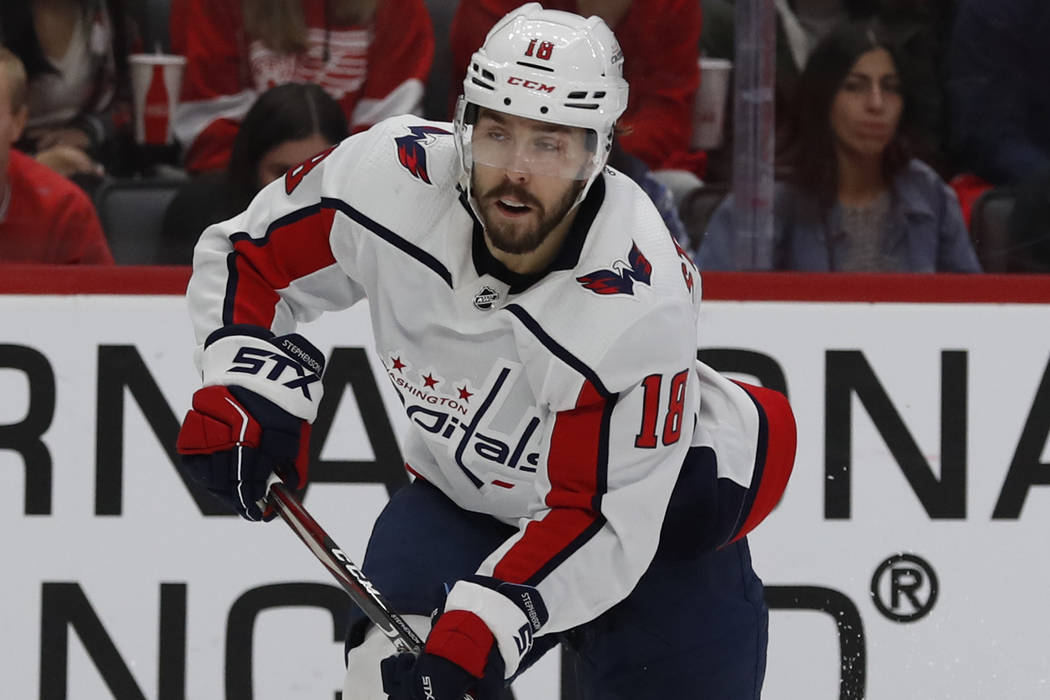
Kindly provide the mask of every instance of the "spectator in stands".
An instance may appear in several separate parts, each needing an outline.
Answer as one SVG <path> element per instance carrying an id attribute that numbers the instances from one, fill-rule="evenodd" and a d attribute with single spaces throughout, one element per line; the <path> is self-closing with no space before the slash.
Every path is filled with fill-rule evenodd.
<path id="1" fill-rule="evenodd" d="M 876 22 L 841 24 L 817 45 L 796 85 L 792 137 L 782 158 L 786 177 L 775 188 L 772 250 L 766 250 L 774 269 L 817 271 L 928 272 L 942 271 L 977 272 L 980 268 L 954 194 L 930 167 L 911 156 L 908 146 L 915 104 L 910 83 L 896 49 Z M 730 196 L 717 208 L 698 252 L 700 266 L 707 269 L 735 269 L 737 232 L 733 229 L 733 202 Z"/>
<path id="2" fill-rule="evenodd" d="M 27 74 L 21 62 L 8 48 L 0 46 L 0 263 L 79 263 L 112 264 L 113 260 L 94 209 L 86 194 L 69 180 L 11 147 L 20 137 L 28 117 L 27 100 Z"/>
<path id="3" fill-rule="evenodd" d="M 10 0 L 0 3 L 0 41 L 20 58 L 28 74 L 28 122 L 18 147 L 61 174 L 90 180 L 105 168 L 119 171 L 131 140 L 130 91 L 127 57 L 136 31 L 125 13 L 123 0 Z"/>
<path id="4" fill-rule="evenodd" d="M 238 125 L 258 95 L 269 87 L 290 82 L 315 82 L 340 103 L 353 131 L 360 131 L 389 116 L 407 113 L 421 114 L 424 84 L 431 65 L 434 41 L 430 19 L 423 0 L 174 0 L 171 11 L 173 52 L 187 56 L 186 72 L 174 126 L 176 137 L 183 146 L 186 169 L 192 173 L 225 169 Z"/>
<path id="5" fill-rule="evenodd" d="M 848 19 L 847 9 L 841 0 L 810 1 L 804 0 L 775 0 L 776 28 L 775 69 L 778 98 L 791 94 L 793 85 L 805 64 L 811 48 L 825 31 L 838 22 Z M 733 60 L 735 56 L 735 0 L 699 0 L 703 10 L 704 23 L 701 38 L 701 51 L 706 56 Z"/>
<path id="6" fill-rule="evenodd" d="M 800 73 L 812 49 L 821 39 L 842 22 L 878 19 L 892 27 L 911 25 L 908 32 L 896 37 L 905 44 L 912 31 L 927 29 L 931 37 L 945 40 L 955 0 L 773 0 L 777 18 L 777 54 L 778 68 L 782 67 L 793 71 L 795 78 Z M 699 0 L 703 8 L 705 20 L 702 42 L 706 52 L 728 58 L 732 58 L 732 52 L 725 53 L 732 43 L 735 0 Z"/>
<path id="7" fill-rule="evenodd" d="M 205 174 L 187 182 L 171 202 L 165 216 L 158 262 L 169 264 L 189 264 L 192 259 L 192 250 L 203 230 L 210 224 L 228 219 L 244 210 L 256 193 L 266 185 L 282 177 L 289 168 L 336 144 L 348 136 L 348 124 L 340 104 L 318 85 L 310 83 L 287 83 L 267 90 L 258 98 L 246 115 L 235 138 L 229 163 L 224 172 Z"/>
<path id="8" fill-rule="evenodd" d="M 1044 0 L 960 0 L 952 38 L 948 89 L 952 110 L 952 136 L 962 166 L 994 185 L 1017 184 L 1050 171 L 1050 94 L 1050 4 Z"/>
<path id="9" fill-rule="evenodd" d="M 701 29 L 701 10 L 697 0 L 544 0 L 544 8 L 599 16 L 612 28 L 624 54 L 624 76 L 631 86 L 628 108 L 621 120 L 623 131 L 617 137 L 626 152 L 639 158 L 652 170 L 671 167 L 697 171 L 702 176 L 702 166 L 689 156 L 694 97 L 699 84 L 699 41 Z M 452 25 L 450 42 L 453 53 L 453 86 L 461 85 L 474 46 L 480 46 L 494 23 L 512 9 L 522 4 L 521 0 L 460 0 Z"/>
<path id="10" fill-rule="evenodd" d="M 944 87 L 947 76 L 946 55 L 955 0 L 775 0 L 776 26 L 775 80 L 776 112 L 778 125 L 788 122 L 794 86 L 812 50 L 822 38 L 841 22 L 879 19 L 910 66 L 910 79 L 915 85 L 916 129 L 922 132 L 923 158 L 932 161 L 945 176 L 949 171 L 947 147 L 942 136 L 947 130 Z M 705 56 L 735 59 L 735 0 L 699 0 L 705 17 L 700 47 Z M 709 166 L 709 181 L 729 179 L 728 147 L 732 134 L 731 123 L 727 123 L 727 143 Z"/>

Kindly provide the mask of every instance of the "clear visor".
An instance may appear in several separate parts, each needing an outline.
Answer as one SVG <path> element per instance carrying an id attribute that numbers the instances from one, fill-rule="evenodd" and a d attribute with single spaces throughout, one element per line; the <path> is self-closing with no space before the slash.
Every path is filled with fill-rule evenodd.
<path id="1" fill-rule="evenodd" d="M 467 127 L 464 137 L 468 142 L 473 163 L 508 171 L 571 180 L 587 181 L 599 165 L 595 151 L 596 137 L 594 132 L 582 128 L 561 126 L 524 118 L 481 110 L 476 123 Z"/>

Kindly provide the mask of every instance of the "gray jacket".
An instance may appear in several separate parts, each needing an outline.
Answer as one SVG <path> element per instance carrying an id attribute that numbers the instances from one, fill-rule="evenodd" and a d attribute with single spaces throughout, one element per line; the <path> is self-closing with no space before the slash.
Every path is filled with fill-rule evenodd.
<path id="1" fill-rule="evenodd" d="M 884 254 L 894 267 L 893 272 L 980 272 L 981 268 L 974 250 L 955 194 L 931 168 L 915 158 L 893 180 L 889 215 L 891 232 L 885 241 Z M 772 263 L 773 270 L 818 271 L 836 271 L 843 258 L 848 241 L 828 234 L 839 229 L 842 213 L 838 204 L 822 216 L 816 203 L 788 183 L 779 182 L 775 185 Z M 699 250 L 692 252 L 702 270 L 738 270 L 734 262 L 733 201 L 731 195 L 719 205 L 712 217 Z"/>

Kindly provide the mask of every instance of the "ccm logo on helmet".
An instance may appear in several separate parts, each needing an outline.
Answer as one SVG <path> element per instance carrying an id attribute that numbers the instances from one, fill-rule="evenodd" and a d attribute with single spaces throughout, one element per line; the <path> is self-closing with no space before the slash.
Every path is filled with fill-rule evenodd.
<path id="1" fill-rule="evenodd" d="M 534 81 L 514 76 L 510 76 L 507 80 L 508 84 L 520 86 L 530 89 L 542 91 L 548 93 L 552 93 L 556 86 L 550 86 Z"/>

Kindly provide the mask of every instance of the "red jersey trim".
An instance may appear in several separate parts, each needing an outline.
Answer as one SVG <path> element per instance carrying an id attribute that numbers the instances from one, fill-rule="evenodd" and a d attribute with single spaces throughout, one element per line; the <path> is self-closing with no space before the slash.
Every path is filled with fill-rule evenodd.
<path id="1" fill-rule="evenodd" d="M 601 512 L 601 499 L 606 489 L 607 451 L 609 418 L 616 398 L 603 393 L 589 381 L 585 381 L 573 410 L 560 413 L 555 421 L 548 458 L 548 471 L 551 487 L 545 502 L 552 509 L 544 519 L 528 523 L 522 537 L 515 543 L 494 568 L 493 575 L 503 581 L 535 585 L 547 572 L 574 552 L 605 524 L 605 519 Z"/>
<path id="2" fill-rule="evenodd" d="M 295 280 L 335 264 L 328 240 L 336 210 L 315 205 L 282 217 L 273 223 L 262 238 L 254 239 L 246 233 L 235 233 L 230 237 L 234 249 L 228 259 L 229 275 L 223 313 L 223 324 L 251 324 L 267 328 L 272 325 L 276 306 L 280 298 L 277 291 L 287 288 Z"/>
<path id="3" fill-rule="evenodd" d="M 729 542 L 734 542 L 743 537 L 760 524 L 774 509 L 782 497 L 793 469 L 797 443 L 797 431 L 793 413 L 785 396 L 778 392 L 765 388 L 737 382 L 751 397 L 761 414 L 761 424 L 758 453 L 756 457 L 755 475 L 759 482 L 750 486 L 756 490 L 745 521 Z"/>

